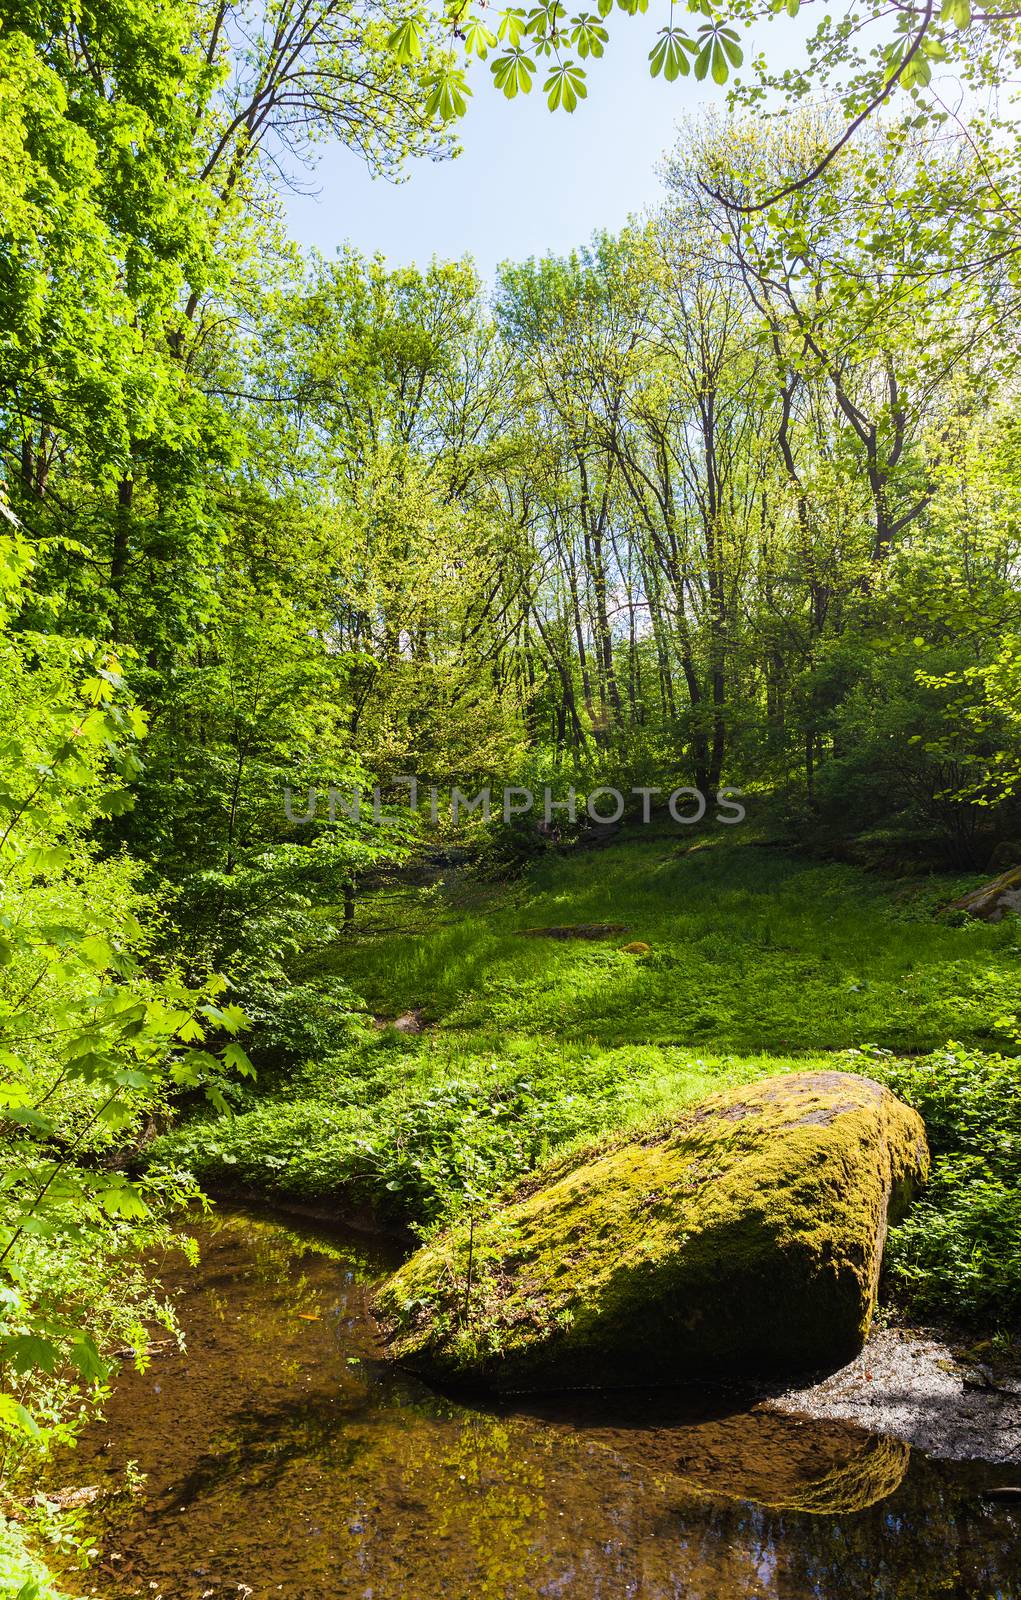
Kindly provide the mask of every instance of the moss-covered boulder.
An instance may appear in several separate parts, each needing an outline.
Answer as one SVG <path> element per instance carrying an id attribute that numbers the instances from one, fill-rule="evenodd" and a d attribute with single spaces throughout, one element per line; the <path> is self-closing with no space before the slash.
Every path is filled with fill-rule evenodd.
<path id="1" fill-rule="evenodd" d="M 417 1252 L 382 1288 L 375 1303 L 391 1356 L 425 1377 L 504 1390 L 678 1382 L 709 1373 L 784 1374 L 840 1365 L 857 1354 L 869 1329 L 888 1218 L 898 1215 L 927 1171 L 928 1155 L 922 1119 L 875 1082 L 849 1074 L 823 1072 L 777 1076 L 718 1094 L 639 1136 L 608 1139 L 534 1176 L 473 1229 L 458 1226 Z"/>

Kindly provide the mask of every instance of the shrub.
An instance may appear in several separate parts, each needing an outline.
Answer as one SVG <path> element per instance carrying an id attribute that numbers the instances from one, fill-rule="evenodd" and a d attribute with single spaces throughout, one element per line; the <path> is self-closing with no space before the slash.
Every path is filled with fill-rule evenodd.
<path id="1" fill-rule="evenodd" d="M 925 1194 L 891 1235 L 887 1252 L 887 1274 L 895 1295 L 913 1310 L 968 1321 L 983 1319 L 1015 1327 L 1021 1315 L 1021 1059 L 975 1053 L 954 1045 L 917 1060 L 897 1060 L 873 1052 L 869 1069 L 923 1115 L 933 1155 L 932 1175 Z"/>

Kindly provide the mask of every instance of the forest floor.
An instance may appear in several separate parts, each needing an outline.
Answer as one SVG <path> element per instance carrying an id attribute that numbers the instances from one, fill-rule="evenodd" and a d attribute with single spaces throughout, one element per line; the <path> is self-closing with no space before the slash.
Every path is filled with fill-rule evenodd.
<path id="1" fill-rule="evenodd" d="M 825 863 L 753 840 L 746 844 L 722 831 L 691 844 L 672 835 L 633 838 L 600 851 L 551 852 L 515 881 L 490 883 L 456 870 L 425 888 L 394 887 L 364 902 L 354 934 L 336 943 L 324 965 L 342 976 L 380 1017 L 417 1013 L 426 1027 L 463 1040 L 518 1035 L 609 1049 L 637 1045 L 723 1054 L 788 1057 L 870 1045 L 907 1053 L 932 1049 L 951 1039 L 992 1048 L 1007 1041 L 997 1021 L 1013 994 L 1021 967 L 1021 924 L 946 923 L 933 914 L 977 879 L 950 875 L 888 880 L 847 865 Z M 610 930 L 605 938 L 585 937 L 602 924 Z M 649 947 L 638 955 L 626 948 L 637 942 Z"/>

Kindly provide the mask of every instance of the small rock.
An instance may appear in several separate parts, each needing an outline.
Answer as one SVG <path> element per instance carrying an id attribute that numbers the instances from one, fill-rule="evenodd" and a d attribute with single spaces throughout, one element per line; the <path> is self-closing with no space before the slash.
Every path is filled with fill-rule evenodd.
<path id="1" fill-rule="evenodd" d="M 379 1017 L 375 1018 L 375 1026 L 380 1030 L 390 1027 L 396 1032 L 407 1035 L 418 1035 L 425 1031 L 425 1024 L 423 1020 L 422 1008 L 416 1007 L 394 1019 Z"/>
<path id="2" fill-rule="evenodd" d="M 1017 866 L 1021 859 L 1021 841 L 1002 841 L 995 846 L 987 864 L 987 870 L 992 874 L 1001 874 Z"/>

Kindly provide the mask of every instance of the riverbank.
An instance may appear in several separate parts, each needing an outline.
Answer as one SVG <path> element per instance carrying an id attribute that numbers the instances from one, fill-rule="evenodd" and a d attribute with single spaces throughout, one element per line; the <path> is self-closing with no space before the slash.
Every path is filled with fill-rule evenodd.
<path id="1" fill-rule="evenodd" d="M 710 836 L 695 845 L 661 839 L 624 841 L 599 851 L 597 875 L 586 853 L 551 854 L 519 878 L 495 884 L 454 869 L 447 878 L 365 899 L 354 931 L 306 957 L 294 977 L 317 1022 L 285 1050 L 252 1041 L 261 1074 L 255 1087 L 232 1090 L 231 1115 L 190 1119 L 149 1147 L 147 1159 L 185 1165 L 216 1191 L 252 1193 L 420 1237 L 447 1223 L 574 1145 L 666 1115 L 721 1088 L 788 1071 L 844 1070 L 879 1078 L 923 1115 L 935 1159 L 929 1190 L 890 1237 L 883 1291 L 886 1304 L 907 1322 L 962 1321 L 988 1337 L 1017 1324 L 1021 1312 L 1021 1091 L 1016 1000 L 1021 940 L 1013 918 L 995 927 L 938 914 L 969 880 L 954 876 L 894 881 L 749 842 Z M 338 993 L 350 1001 L 327 1045 L 312 1000 Z M 603 938 L 564 938 L 564 929 L 621 928 Z M 374 1024 L 380 1015 L 415 1018 L 414 1030 Z"/>
<path id="2" fill-rule="evenodd" d="M 857 1359 L 815 1382 L 781 1390 L 769 1396 L 770 1406 L 787 1414 L 819 1421 L 846 1421 L 906 1442 L 935 1458 L 945 1460 L 986 1460 L 1016 1467 L 1018 1495 L 1021 1500 L 1021 1344 L 1005 1345 L 999 1353 L 987 1348 L 979 1353 L 936 1331 L 886 1327 L 874 1331 Z"/>

